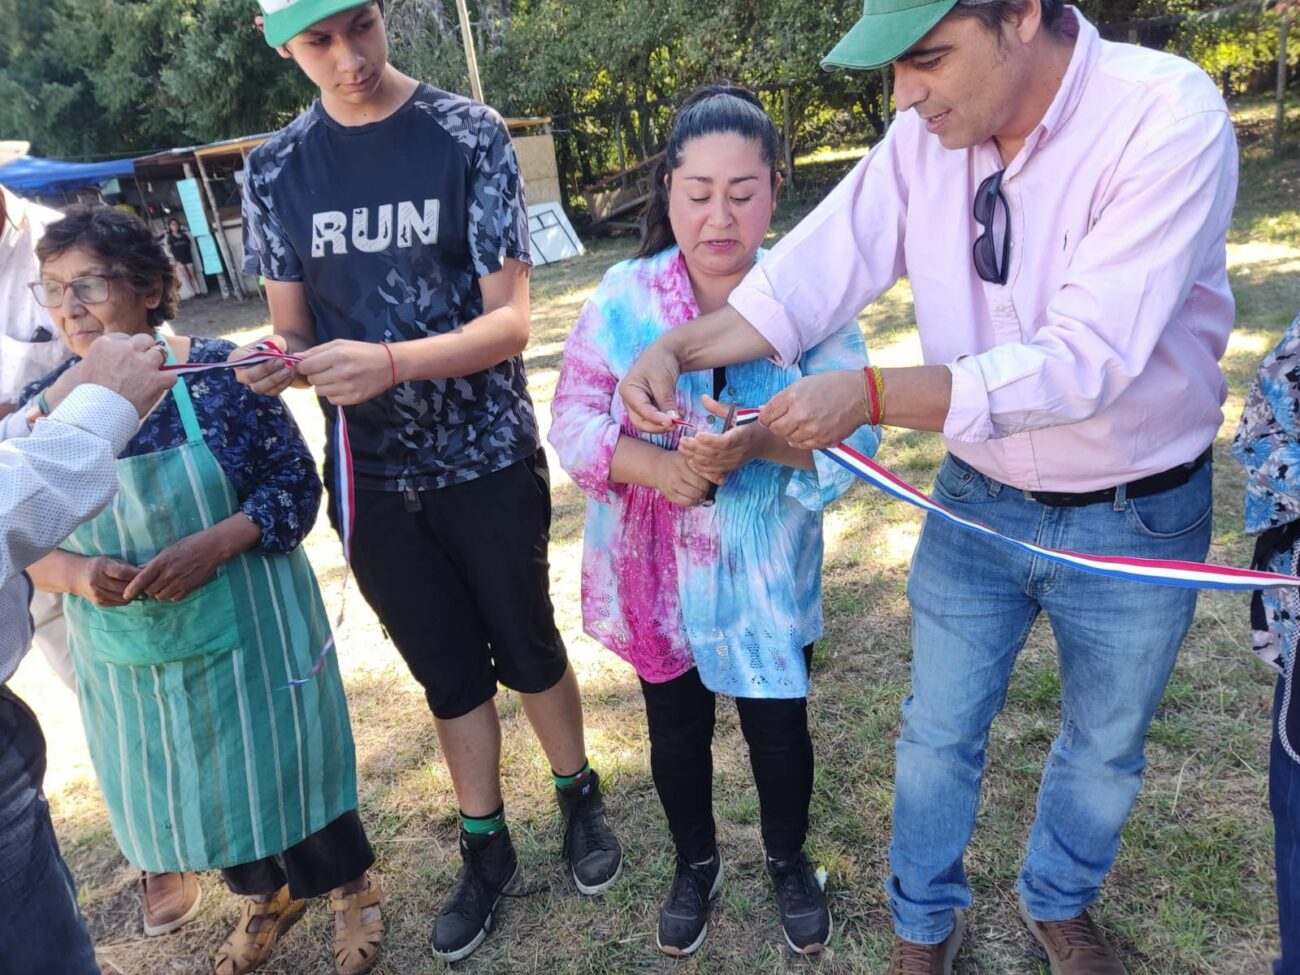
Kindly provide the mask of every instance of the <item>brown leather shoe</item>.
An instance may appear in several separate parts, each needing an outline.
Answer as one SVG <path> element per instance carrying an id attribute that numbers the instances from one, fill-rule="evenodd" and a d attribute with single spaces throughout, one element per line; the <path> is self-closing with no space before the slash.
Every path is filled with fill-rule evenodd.
<path id="1" fill-rule="evenodd" d="M 960 947 L 964 933 L 964 912 L 959 909 L 954 912 L 954 928 L 947 938 L 939 944 L 927 945 L 912 943 L 896 937 L 887 975 L 951 975 L 954 961 Z"/>
<path id="2" fill-rule="evenodd" d="M 1039 922 L 1031 917 L 1022 899 L 1019 906 L 1021 915 L 1030 931 L 1046 951 L 1052 975 L 1127 975 L 1127 970 L 1101 932 L 1085 911 L 1076 918 L 1058 922 Z"/>
<path id="3" fill-rule="evenodd" d="M 195 874 L 191 872 L 154 874 L 141 871 L 140 879 L 144 932 L 146 936 L 157 936 L 170 933 L 180 928 L 196 915 L 201 905 L 202 893 Z"/>

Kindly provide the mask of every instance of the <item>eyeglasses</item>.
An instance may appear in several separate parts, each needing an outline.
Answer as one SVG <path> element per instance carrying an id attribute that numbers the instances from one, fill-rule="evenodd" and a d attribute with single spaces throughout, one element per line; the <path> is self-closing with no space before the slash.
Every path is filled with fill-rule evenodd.
<path id="1" fill-rule="evenodd" d="M 46 308 L 55 308 L 62 304 L 67 290 L 71 290 L 78 300 L 86 304 L 95 304 L 104 302 L 109 296 L 109 283 L 113 275 L 92 274 L 80 276 L 65 284 L 52 279 L 29 283 L 29 287 L 37 303 Z"/>
<path id="2" fill-rule="evenodd" d="M 1008 203 L 1000 188 L 1005 170 L 1000 170 L 984 180 L 977 189 L 973 206 L 973 218 L 984 229 L 974 242 L 972 251 L 975 268 L 980 278 L 986 282 L 1005 285 L 1008 277 L 1011 240 L 1010 216 Z M 1000 251 L 997 245 L 996 227 L 999 202 L 1001 206 L 1002 234 Z"/>

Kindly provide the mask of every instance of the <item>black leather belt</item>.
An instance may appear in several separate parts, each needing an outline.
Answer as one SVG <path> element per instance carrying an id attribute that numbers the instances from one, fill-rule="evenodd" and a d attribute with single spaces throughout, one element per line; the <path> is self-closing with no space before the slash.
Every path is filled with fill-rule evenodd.
<path id="1" fill-rule="evenodd" d="M 1125 489 L 1126 498 L 1140 498 L 1157 494 L 1183 485 L 1212 457 L 1212 448 L 1208 448 L 1198 457 L 1189 463 L 1130 482 Z M 1116 486 L 1105 489 L 1084 493 L 1033 491 L 1023 491 L 1025 497 L 1051 507 L 1074 507 L 1114 501 L 1117 493 Z"/>

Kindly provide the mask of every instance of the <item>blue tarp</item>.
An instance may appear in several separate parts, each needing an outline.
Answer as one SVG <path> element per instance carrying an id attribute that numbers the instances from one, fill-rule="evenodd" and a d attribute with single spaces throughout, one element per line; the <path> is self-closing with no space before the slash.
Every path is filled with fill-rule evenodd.
<path id="1" fill-rule="evenodd" d="M 130 158 L 94 163 L 72 163 L 58 160 L 24 157 L 0 168 L 0 183 L 17 193 L 30 194 L 97 186 L 103 181 L 116 177 L 132 176 L 133 172 L 133 162 Z"/>

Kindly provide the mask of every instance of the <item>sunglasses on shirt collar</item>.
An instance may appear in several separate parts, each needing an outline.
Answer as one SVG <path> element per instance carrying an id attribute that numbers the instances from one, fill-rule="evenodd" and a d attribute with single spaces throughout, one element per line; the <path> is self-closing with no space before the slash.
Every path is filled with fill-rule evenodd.
<path id="1" fill-rule="evenodd" d="M 985 282 L 1006 285 L 1009 269 L 1011 236 L 1009 206 L 1001 188 L 1005 170 L 1000 170 L 984 180 L 977 189 L 973 205 L 973 217 L 983 230 L 973 243 L 972 254 L 975 268 L 979 277 Z M 1002 230 L 1000 249 L 998 245 L 996 227 L 999 203 L 1001 207 Z"/>

